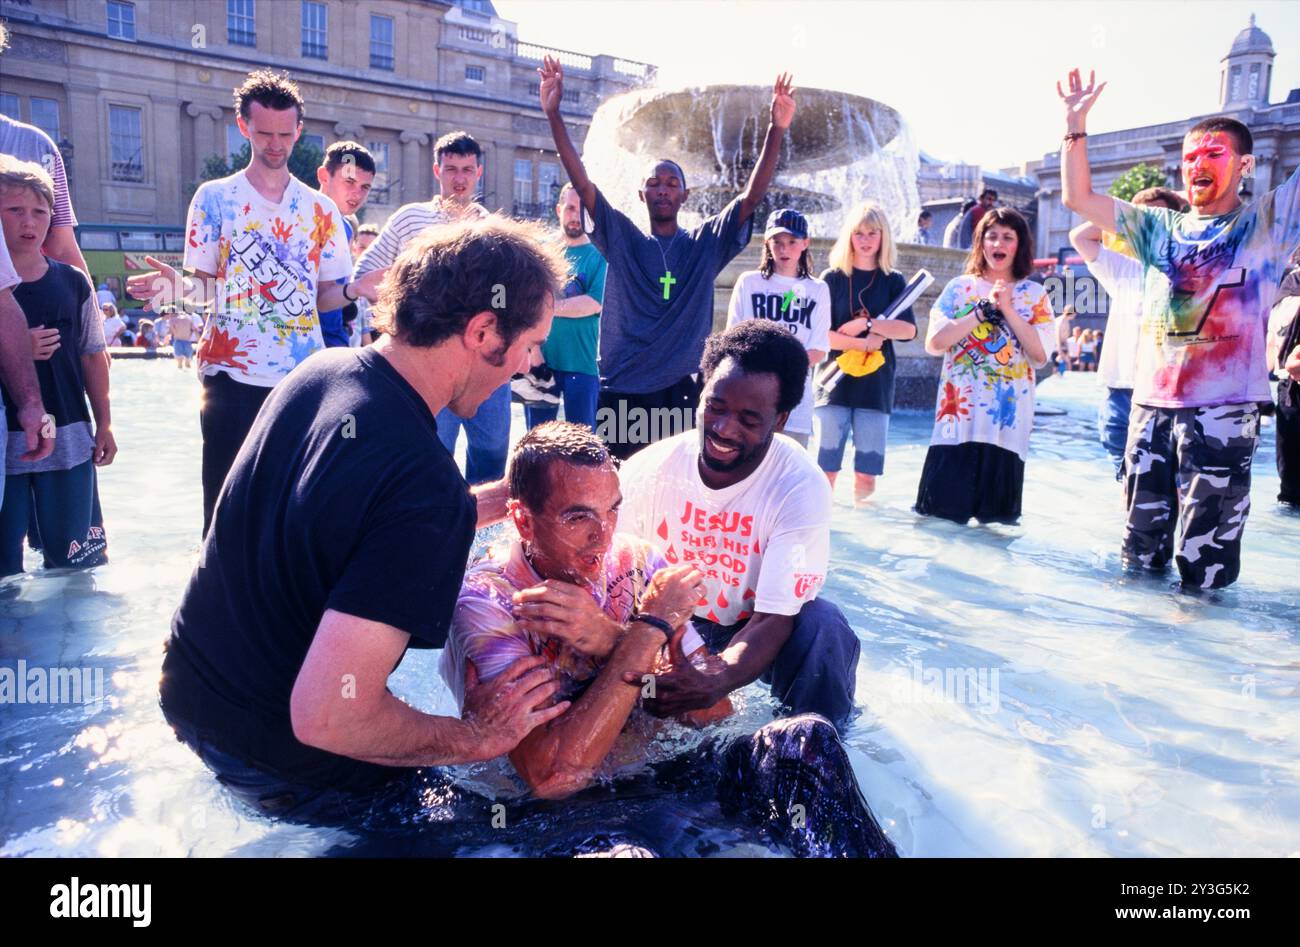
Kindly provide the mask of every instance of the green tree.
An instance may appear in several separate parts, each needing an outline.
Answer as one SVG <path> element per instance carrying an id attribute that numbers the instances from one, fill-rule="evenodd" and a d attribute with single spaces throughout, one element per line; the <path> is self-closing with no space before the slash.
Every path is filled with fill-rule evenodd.
<path id="1" fill-rule="evenodd" d="M 318 187 L 316 172 L 324 159 L 323 151 L 313 143 L 300 139 L 295 145 L 288 162 L 290 173 L 310 188 L 314 189 Z M 234 155 L 213 154 L 206 157 L 199 178 L 199 183 L 228 176 L 247 166 L 251 158 L 251 148 L 246 140 L 240 151 Z M 198 184 L 188 189 L 186 197 L 187 205 Z"/>
<path id="2" fill-rule="evenodd" d="M 1138 192 L 1150 187 L 1168 187 L 1168 182 L 1165 173 L 1157 167 L 1147 163 L 1141 163 L 1127 171 L 1113 182 L 1108 192 L 1112 196 L 1129 202 Z"/>

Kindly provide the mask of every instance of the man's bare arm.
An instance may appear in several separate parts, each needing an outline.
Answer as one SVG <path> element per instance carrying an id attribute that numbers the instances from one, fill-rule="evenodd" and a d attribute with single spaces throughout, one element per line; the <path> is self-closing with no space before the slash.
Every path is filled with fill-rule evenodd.
<path id="1" fill-rule="evenodd" d="M 582 318 L 597 315 L 602 311 L 602 304 L 590 295 L 583 294 L 578 296 L 557 300 L 554 311 L 554 316 L 561 318 Z"/>
<path id="2" fill-rule="evenodd" d="M 74 228 L 68 224 L 60 226 L 51 226 L 42 249 L 45 255 L 81 270 L 93 283 L 93 279 L 86 261 L 76 241 Z"/>
<path id="3" fill-rule="evenodd" d="M 540 77 L 539 94 L 541 107 L 548 121 L 557 150 L 568 177 L 588 213 L 595 213 L 597 188 L 588 176 L 584 165 L 570 137 L 560 113 L 560 106 L 562 102 L 563 69 L 558 59 L 546 55 L 538 72 Z"/>
<path id="4" fill-rule="evenodd" d="M 765 136 L 761 152 L 744 191 L 741 196 L 741 220 L 748 219 L 763 199 L 774 176 L 779 158 L 782 139 L 793 118 L 795 111 L 794 89 L 789 73 L 782 73 L 774 83 L 771 110 L 771 120 Z"/>
<path id="5" fill-rule="evenodd" d="M 26 317 L 10 289 L 0 290 L 0 378 L 17 408 L 17 418 L 26 436 L 26 452 L 19 458 L 25 461 L 39 460 L 51 455 L 55 445 L 53 436 L 43 437 L 46 413 L 42 400 L 34 362 L 31 356 L 31 343 Z"/>
<path id="6" fill-rule="evenodd" d="M 565 702 L 537 711 L 554 696 L 556 687 L 550 670 L 541 666 L 542 658 L 523 659 L 491 683 L 492 690 L 480 715 L 463 719 L 435 716 L 420 712 L 390 694 L 386 681 L 407 647 L 409 635 L 392 626 L 327 609 L 321 621 L 289 698 L 294 737 L 306 745 L 379 765 L 417 767 L 489 760 L 512 750 L 529 731 L 563 713 L 570 706 Z"/>
<path id="7" fill-rule="evenodd" d="M 1087 114 L 1106 84 L 1095 85 L 1095 74 L 1090 74 L 1090 81 L 1085 89 L 1077 69 L 1071 71 L 1067 79 L 1069 92 L 1062 91 L 1059 81 L 1056 88 L 1066 107 L 1067 139 L 1063 142 L 1061 152 L 1062 176 L 1062 198 L 1064 205 L 1089 221 L 1110 232 L 1115 230 L 1115 202 L 1113 198 L 1093 192 L 1085 136 Z"/>
<path id="8" fill-rule="evenodd" d="M 1100 227 L 1090 222 L 1084 222 L 1071 230 L 1069 236 L 1070 243 L 1087 263 L 1092 263 L 1098 258 L 1102 245 L 1102 231 Z"/>

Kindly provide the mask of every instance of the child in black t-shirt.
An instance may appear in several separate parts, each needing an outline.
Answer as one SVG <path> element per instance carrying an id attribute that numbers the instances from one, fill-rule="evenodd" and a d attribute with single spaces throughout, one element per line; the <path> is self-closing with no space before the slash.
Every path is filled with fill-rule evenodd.
<path id="1" fill-rule="evenodd" d="M 89 279 L 79 270 L 43 256 L 41 248 L 49 229 L 54 202 L 53 183 L 39 165 L 0 155 L 0 216 L 6 244 L 22 283 L 13 290 L 31 328 L 45 330 L 32 335 L 42 399 L 56 431 L 54 452 L 40 461 L 22 461 L 24 434 L 16 422 L 14 405 L 4 397 L 12 437 L 7 452 L 3 502 L 0 506 L 0 576 L 23 572 L 23 539 L 33 512 L 43 542 L 46 567 L 86 567 L 102 562 L 106 543 L 102 527 L 93 526 L 95 467 L 110 464 L 117 450 L 110 427 L 108 367 L 102 320 Z M 49 330 L 56 330 L 57 347 L 52 347 Z"/>

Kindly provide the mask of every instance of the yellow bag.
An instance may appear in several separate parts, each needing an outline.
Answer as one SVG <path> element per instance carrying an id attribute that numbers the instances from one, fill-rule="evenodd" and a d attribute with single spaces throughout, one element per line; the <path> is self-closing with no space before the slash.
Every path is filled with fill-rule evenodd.
<path id="1" fill-rule="evenodd" d="M 869 352 L 854 350 L 841 353 L 837 358 L 836 362 L 844 374 L 854 377 L 861 377 L 872 373 L 879 369 L 885 362 L 885 358 L 882 352 L 878 350 Z"/>

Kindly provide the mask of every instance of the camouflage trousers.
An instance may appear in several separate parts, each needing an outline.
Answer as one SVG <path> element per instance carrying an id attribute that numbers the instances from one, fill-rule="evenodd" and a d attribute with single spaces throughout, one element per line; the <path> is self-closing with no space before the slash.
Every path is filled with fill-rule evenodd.
<path id="1" fill-rule="evenodd" d="M 1251 466 L 1259 440 L 1259 406 L 1252 403 L 1198 408 L 1172 409 L 1133 405 L 1125 456 L 1125 498 L 1128 514 L 1121 555 L 1126 566 L 1162 571 L 1173 557 L 1185 586 L 1207 589 L 1231 585 L 1239 576 L 1241 540 L 1250 505 Z M 1174 556 L 1175 526 L 1178 532 L 1177 552 Z"/>

